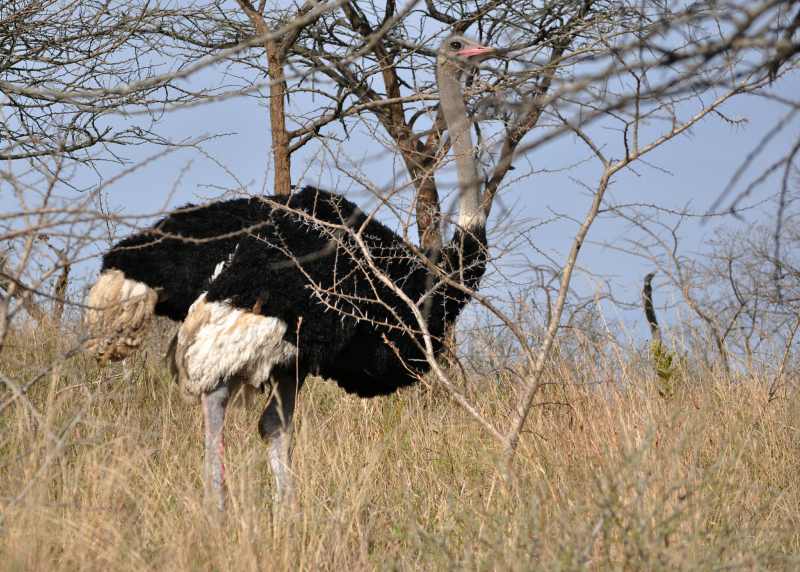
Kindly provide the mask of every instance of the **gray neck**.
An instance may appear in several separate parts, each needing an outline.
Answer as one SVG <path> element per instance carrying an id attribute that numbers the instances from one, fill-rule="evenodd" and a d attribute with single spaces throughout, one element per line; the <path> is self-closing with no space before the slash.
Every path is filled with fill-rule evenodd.
<path id="1" fill-rule="evenodd" d="M 474 156 L 474 149 L 471 137 L 470 126 L 464 102 L 460 79 L 448 67 L 440 66 L 438 73 L 438 81 L 440 93 L 440 103 L 446 121 L 457 168 L 457 174 L 459 186 L 459 214 L 458 225 L 465 229 L 473 229 L 485 226 L 486 219 L 480 195 L 480 182 Z"/>

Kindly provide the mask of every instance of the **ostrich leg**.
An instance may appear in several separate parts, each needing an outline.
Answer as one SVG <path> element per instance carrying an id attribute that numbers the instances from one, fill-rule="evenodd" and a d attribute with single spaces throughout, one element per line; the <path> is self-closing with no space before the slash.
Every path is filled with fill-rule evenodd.
<path id="1" fill-rule="evenodd" d="M 229 398 L 230 390 L 227 385 L 221 385 L 207 393 L 203 393 L 201 398 L 204 417 L 205 437 L 204 480 L 206 502 L 221 512 L 225 511 L 224 424 L 225 411 Z"/>
<path id="2" fill-rule="evenodd" d="M 269 402 L 259 421 L 259 431 L 261 436 L 269 445 L 269 461 L 276 483 L 276 492 L 275 497 L 278 502 L 289 500 L 293 493 L 293 481 L 290 468 L 291 445 L 292 435 L 292 420 L 295 408 L 296 396 L 300 386 L 294 373 L 273 373 L 273 391 Z"/>

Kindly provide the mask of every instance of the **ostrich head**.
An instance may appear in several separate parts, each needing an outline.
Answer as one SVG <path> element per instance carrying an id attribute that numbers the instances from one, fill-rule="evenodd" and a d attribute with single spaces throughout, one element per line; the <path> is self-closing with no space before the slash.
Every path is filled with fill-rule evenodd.
<path id="1" fill-rule="evenodd" d="M 437 72 L 460 78 L 466 66 L 475 65 L 497 53 L 495 48 L 485 46 L 470 38 L 459 34 L 451 34 L 440 45 L 437 56 Z"/>

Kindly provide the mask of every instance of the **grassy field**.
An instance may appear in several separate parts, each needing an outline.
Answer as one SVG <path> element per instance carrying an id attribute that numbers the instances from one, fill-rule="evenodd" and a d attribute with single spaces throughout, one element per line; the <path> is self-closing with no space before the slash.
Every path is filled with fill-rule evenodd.
<path id="1" fill-rule="evenodd" d="M 204 512 L 201 482 L 201 418 L 199 410 L 180 401 L 156 352 L 160 339 L 132 363 L 100 369 L 82 355 L 65 362 L 29 388 L 30 406 L 18 399 L 0 415 L 0 567 L 4 570 L 446 570 L 637 570 L 800 569 L 800 403 L 790 391 L 769 403 L 765 381 L 747 378 L 732 384 L 701 368 L 685 375 L 671 400 L 660 397 L 651 376 L 625 358 L 598 368 L 567 362 L 553 365 L 552 381 L 527 425 L 510 481 L 502 478 L 499 447 L 441 391 L 418 387 L 389 398 L 362 401 L 321 380 L 310 380 L 301 397 L 293 468 L 300 488 L 295 503 L 280 510 L 270 505 L 271 481 L 264 448 L 255 430 L 261 403 L 230 409 L 227 434 L 230 507 L 224 522 L 209 521 Z M 71 343 L 69 337 L 34 331 L 14 334 L 0 359 L 0 371 L 16 380 L 30 379 Z M 502 425 L 514 406 L 515 388 L 508 379 L 481 379 L 471 385 L 472 398 L 485 416 Z M 628 366 L 625 384 L 604 382 Z M 0 402 L 13 395 L 4 388 Z"/>

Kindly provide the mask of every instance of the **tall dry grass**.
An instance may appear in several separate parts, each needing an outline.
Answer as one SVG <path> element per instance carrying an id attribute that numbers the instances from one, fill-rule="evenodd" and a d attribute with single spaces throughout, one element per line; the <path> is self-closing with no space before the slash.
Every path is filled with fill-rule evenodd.
<path id="1" fill-rule="evenodd" d="M 296 502 L 282 511 L 270 505 L 271 481 L 264 448 L 255 430 L 261 407 L 233 407 L 226 425 L 230 509 L 224 522 L 209 521 L 203 509 L 201 478 L 201 420 L 198 410 L 180 401 L 155 351 L 159 341 L 132 362 L 101 370 L 82 355 L 65 362 L 28 390 L 33 409 L 18 401 L 2 413 L 0 463 L 0 568 L 7 570 L 364 570 L 379 569 L 576 570 L 638 570 L 797 569 L 800 565 L 800 404 L 790 393 L 769 403 L 766 381 L 746 378 L 732 384 L 701 368 L 685 373 L 671 400 L 660 397 L 652 377 L 631 357 L 603 363 L 553 363 L 550 379 L 523 438 L 510 481 L 503 481 L 498 446 L 441 392 L 418 387 L 388 398 L 363 401 L 346 395 L 330 383 L 312 379 L 302 393 L 293 466 L 299 486 Z M 44 331 L 16 333 L 0 359 L 2 371 L 25 380 L 48 365 L 72 340 Z M 515 392 L 511 380 L 485 378 L 472 386 L 472 396 L 485 416 L 501 424 L 513 409 Z"/>

